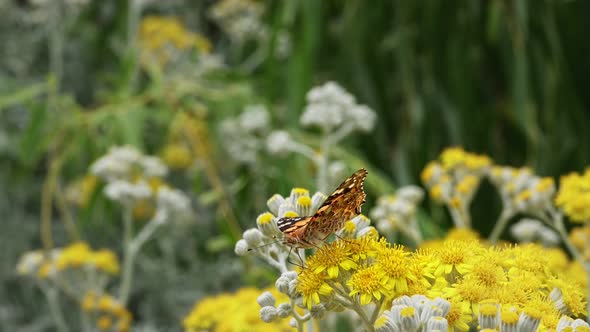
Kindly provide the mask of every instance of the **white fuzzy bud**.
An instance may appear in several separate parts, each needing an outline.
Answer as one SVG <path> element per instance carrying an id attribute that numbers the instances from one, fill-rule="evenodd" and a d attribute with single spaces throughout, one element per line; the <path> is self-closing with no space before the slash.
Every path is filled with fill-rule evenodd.
<path id="1" fill-rule="evenodd" d="M 296 287 L 297 283 L 297 280 L 291 280 L 289 283 L 288 288 L 288 295 L 291 297 L 295 297 L 297 293 Z"/>
<path id="2" fill-rule="evenodd" d="M 289 291 L 289 279 L 287 279 L 286 277 L 280 276 L 275 283 L 275 286 L 280 293 L 287 294 Z"/>
<path id="3" fill-rule="evenodd" d="M 448 331 L 448 320 L 440 316 L 433 316 L 435 317 L 430 317 L 426 324 L 426 328 L 425 330 L 426 332 L 437 331 L 444 332 Z"/>
<path id="4" fill-rule="evenodd" d="M 281 303 L 277 308 L 278 316 L 281 318 L 285 318 L 291 315 L 292 309 L 291 304 L 287 303 Z"/>
<path id="5" fill-rule="evenodd" d="M 312 307 L 310 311 L 311 316 L 315 319 L 319 319 L 323 318 L 324 315 L 326 310 L 325 306 L 321 303 L 320 304 L 314 305 Z"/>
<path id="6" fill-rule="evenodd" d="M 239 256 L 243 256 L 247 254 L 248 252 L 249 247 L 246 241 L 242 239 L 238 240 L 235 245 L 234 252 Z"/>
<path id="7" fill-rule="evenodd" d="M 262 240 L 263 236 L 263 235 L 258 229 L 254 228 L 246 230 L 243 234 L 243 238 L 247 243 L 249 247 L 253 248 L 260 244 Z"/>
<path id="8" fill-rule="evenodd" d="M 267 202 L 267 206 L 268 206 L 271 213 L 275 215 L 279 215 L 279 210 L 280 206 L 284 204 L 286 200 L 281 195 L 277 194 L 274 194 Z"/>
<path id="9" fill-rule="evenodd" d="M 270 292 L 266 291 L 265 291 L 257 298 L 257 302 L 261 307 L 270 306 L 274 307 L 276 301 L 274 296 Z"/>
<path id="10" fill-rule="evenodd" d="M 277 310 L 275 307 L 271 306 L 265 306 L 260 309 L 260 316 L 261 320 L 267 323 L 273 322 L 277 317 L 278 315 Z"/>

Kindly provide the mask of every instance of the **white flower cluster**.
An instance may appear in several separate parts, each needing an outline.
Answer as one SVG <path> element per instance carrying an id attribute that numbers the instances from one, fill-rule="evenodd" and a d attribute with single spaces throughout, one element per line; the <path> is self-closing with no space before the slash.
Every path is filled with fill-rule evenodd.
<path id="1" fill-rule="evenodd" d="M 257 301 L 261 308 L 260 311 L 260 316 L 261 320 L 268 323 L 272 322 L 278 318 L 285 318 L 291 315 L 292 311 L 291 304 L 287 302 L 279 304 L 278 306 L 275 306 L 276 300 L 274 296 L 270 292 L 266 291 L 257 298 Z"/>
<path id="2" fill-rule="evenodd" d="M 147 177 L 163 177 L 168 173 L 168 169 L 162 161 L 156 157 L 143 155 L 135 148 L 131 146 L 118 146 L 110 148 L 109 152 L 94 162 L 90 168 L 91 173 L 108 182 L 119 180 L 128 180 L 139 174 L 145 175 Z"/>
<path id="3" fill-rule="evenodd" d="M 248 40 L 254 39 L 256 40 L 266 37 L 268 33 L 266 25 L 262 22 L 262 16 L 265 9 L 261 3 L 255 1 L 233 0 L 223 0 L 216 3 L 209 12 L 210 16 L 216 21 L 234 43 L 241 44 Z"/>
<path id="4" fill-rule="evenodd" d="M 221 132 L 224 142 L 224 146 L 232 159 L 245 164 L 254 164 L 258 158 L 258 154 L 264 147 L 264 137 L 266 137 L 270 123 L 270 116 L 268 111 L 264 105 L 252 105 L 246 107 L 244 111 L 239 117 L 225 120 L 221 123 Z"/>
<path id="5" fill-rule="evenodd" d="M 422 200 L 424 196 L 424 191 L 419 187 L 413 186 L 400 187 L 394 195 L 389 195 L 380 197 L 377 202 L 377 206 L 371 210 L 370 214 L 375 223 L 377 228 L 384 233 L 389 234 L 396 232 L 408 233 L 412 238 L 419 236 L 419 229 L 417 224 L 416 215 L 417 206 Z M 412 233 L 418 232 L 417 235 Z"/>
<path id="6" fill-rule="evenodd" d="M 560 237 L 555 231 L 545 225 L 539 220 L 528 218 L 523 218 L 511 227 L 510 230 L 513 237 L 521 243 L 535 242 L 539 242 L 548 247 L 557 246 L 560 242 Z"/>
<path id="7" fill-rule="evenodd" d="M 441 298 L 430 300 L 423 295 L 413 295 L 412 297 L 404 296 L 398 298 L 393 301 L 391 309 L 384 312 L 377 320 L 375 324 L 375 328 L 377 332 L 432 332 L 436 331 L 445 332 L 449 329 L 446 317 L 451 307 L 449 302 Z"/>
<path id="8" fill-rule="evenodd" d="M 147 182 L 151 179 L 163 177 L 168 173 L 168 169 L 158 157 L 144 155 L 132 146 L 111 147 L 108 153 L 97 160 L 91 165 L 90 172 L 107 182 L 104 192 L 107 197 L 127 207 L 131 207 L 140 200 L 151 200 L 157 207 L 157 215 L 160 221 L 170 217 L 188 217 L 192 215 L 190 200 L 182 191 L 162 185 L 154 187 Z"/>
<path id="9" fill-rule="evenodd" d="M 323 85 L 314 88 L 309 91 L 306 98 L 308 103 L 300 120 L 302 125 L 307 127 L 316 126 L 320 127 L 326 132 L 331 132 L 339 128 L 347 132 L 344 136 L 353 131 L 356 130 L 367 132 L 373 129 L 376 120 L 376 116 L 375 112 L 365 105 L 360 105 L 356 103 L 355 97 L 348 92 L 335 82 L 328 82 Z"/>
<path id="10" fill-rule="evenodd" d="M 47 277 L 52 277 L 58 272 L 54 267 L 54 263 L 61 252 L 61 249 L 52 249 L 46 257 L 43 251 L 39 250 L 30 251 L 23 254 L 17 263 L 16 270 L 19 275 L 24 275 L 34 277 L 38 277 L 39 269 L 43 263 L 51 262 L 47 267 L 51 267 L 47 272 Z"/>
<path id="11" fill-rule="evenodd" d="M 511 209 L 516 212 L 533 213 L 537 211 L 542 211 L 552 206 L 552 199 L 556 191 L 555 185 L 553 179 L 549 178 L 542 178 L 533 174 L 531 170 L 527 168 L 494 167 L 490 173 L 490 180 L 496 186 L 500 193 L 505 208 Z"/>

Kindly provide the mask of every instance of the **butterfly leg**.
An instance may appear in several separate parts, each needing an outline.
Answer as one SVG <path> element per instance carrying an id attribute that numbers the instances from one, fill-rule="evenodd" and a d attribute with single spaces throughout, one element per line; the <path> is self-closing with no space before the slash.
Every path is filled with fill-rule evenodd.
<path id="1" fill-rule="evenodd" d="M 287 262 L 293 265 L 297 266 L 301 268 L 305 268 L 305 266 L 303 264 L 303 260 L 299 254 L 299 252 L 297 249 L 296 252 L 298 257 L 299 257 L 301 264 L 298 264 L 290 260 L 289 257 L 291 256 L 291 252 L 292 252 L 294 247 L 292 246 L 291 245 L 287 258 Z"/>

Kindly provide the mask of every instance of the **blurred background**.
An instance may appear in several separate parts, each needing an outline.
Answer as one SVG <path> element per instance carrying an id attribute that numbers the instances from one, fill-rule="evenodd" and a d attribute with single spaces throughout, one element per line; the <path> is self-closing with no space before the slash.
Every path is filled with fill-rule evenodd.
<path id="1" fill-rule="evenodd" d="M 254 226 L 258 215 L 266 210 L 266 200 L 277 192 L 287 196 L 292 187 L 306 187 L 315 193 L 317 165 L 294 153 L 281 154 L 268 135 L 279 130 L 315 149 L 319 149 L 322 129 L 306 127 L 302 115 L 311 99 L 307 92 L 332 80 L 374 113 L 376 122 L 340 140 L 331 150 L 330 180 L 323 184 L 328 192 L 360 166 L 369 169 L 366 211 L 375 205 L 375 197 L 392 192 L 397 185 L 420 184 L 420 171 L 447 146 L 461 146 L 470 151 L 488 155 L 498 164 L 531 167 L 540 175 L 556 177 L 570 171 L 582 171 L 590 162 L 590 111 L 590 45 L 588 41 L 590 2 L 573 0 L 369 1 L 141 0 L 0 0 L 0 159 L 0 331 L 56 331 L 52 313 L 37 283 L 17 274 L 16 265 L 23 252 L 61 247 L 83 240 L 93 248 L 108 248 L 120 257 L 125 250 L 121 237 L 123 226 L 120 206 L 102 194 L 106 183 L 89 168 L 113 146 L 132 146 L 144 155 L 158 157 L 167 168 L 166 184 L 183 192 L 190 200 L 193 215 L 188 222 L 161 230 L 154 239 L 146 242 L 138 256 L 128 304 L 136 330 L 182 331 L 182 320 L 200 298 L 248 285 L 263 287 L 273 284 L 277 273 L 253 260 L 236 258 L 233 247 L 244 229 Z M 474 228 L 486 236 L 491 230 L 501 203 L 491 184 L 484 182 L 472 205 Z M 422 216 L 426 236 L 436 237 L 452 225 L 449 217 L 443 209 L 427 202 L 422 208 L 435 218 Z M 155 213 L 150 202 L 133 206 L 133 216 L 140 230 Z M 77 305 L 65 296 L 57 300 L 62 309 Z M 65 315 L 66 324 L 77 327 L 78 318 Z"/>

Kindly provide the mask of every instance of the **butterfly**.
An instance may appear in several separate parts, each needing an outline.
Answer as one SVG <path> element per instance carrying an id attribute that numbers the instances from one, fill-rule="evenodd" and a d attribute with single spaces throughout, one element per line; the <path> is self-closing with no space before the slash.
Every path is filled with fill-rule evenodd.
<path id="1" fill-rule="evenodd" d="M 293 217 L 285 217 L 281 218 L 276 222 L 279 229 L 283 234 L 283 243 L 296 248 L 307 248 L 316 247 L 330 235 L 341 229 L 348 220 L 361 213 L 361 209 L 366 197 L 363 187 L 364 181 L 368 173 L 363 167 L 355 172 L 340 185 L 324 202 L 313 216 Z"/>

